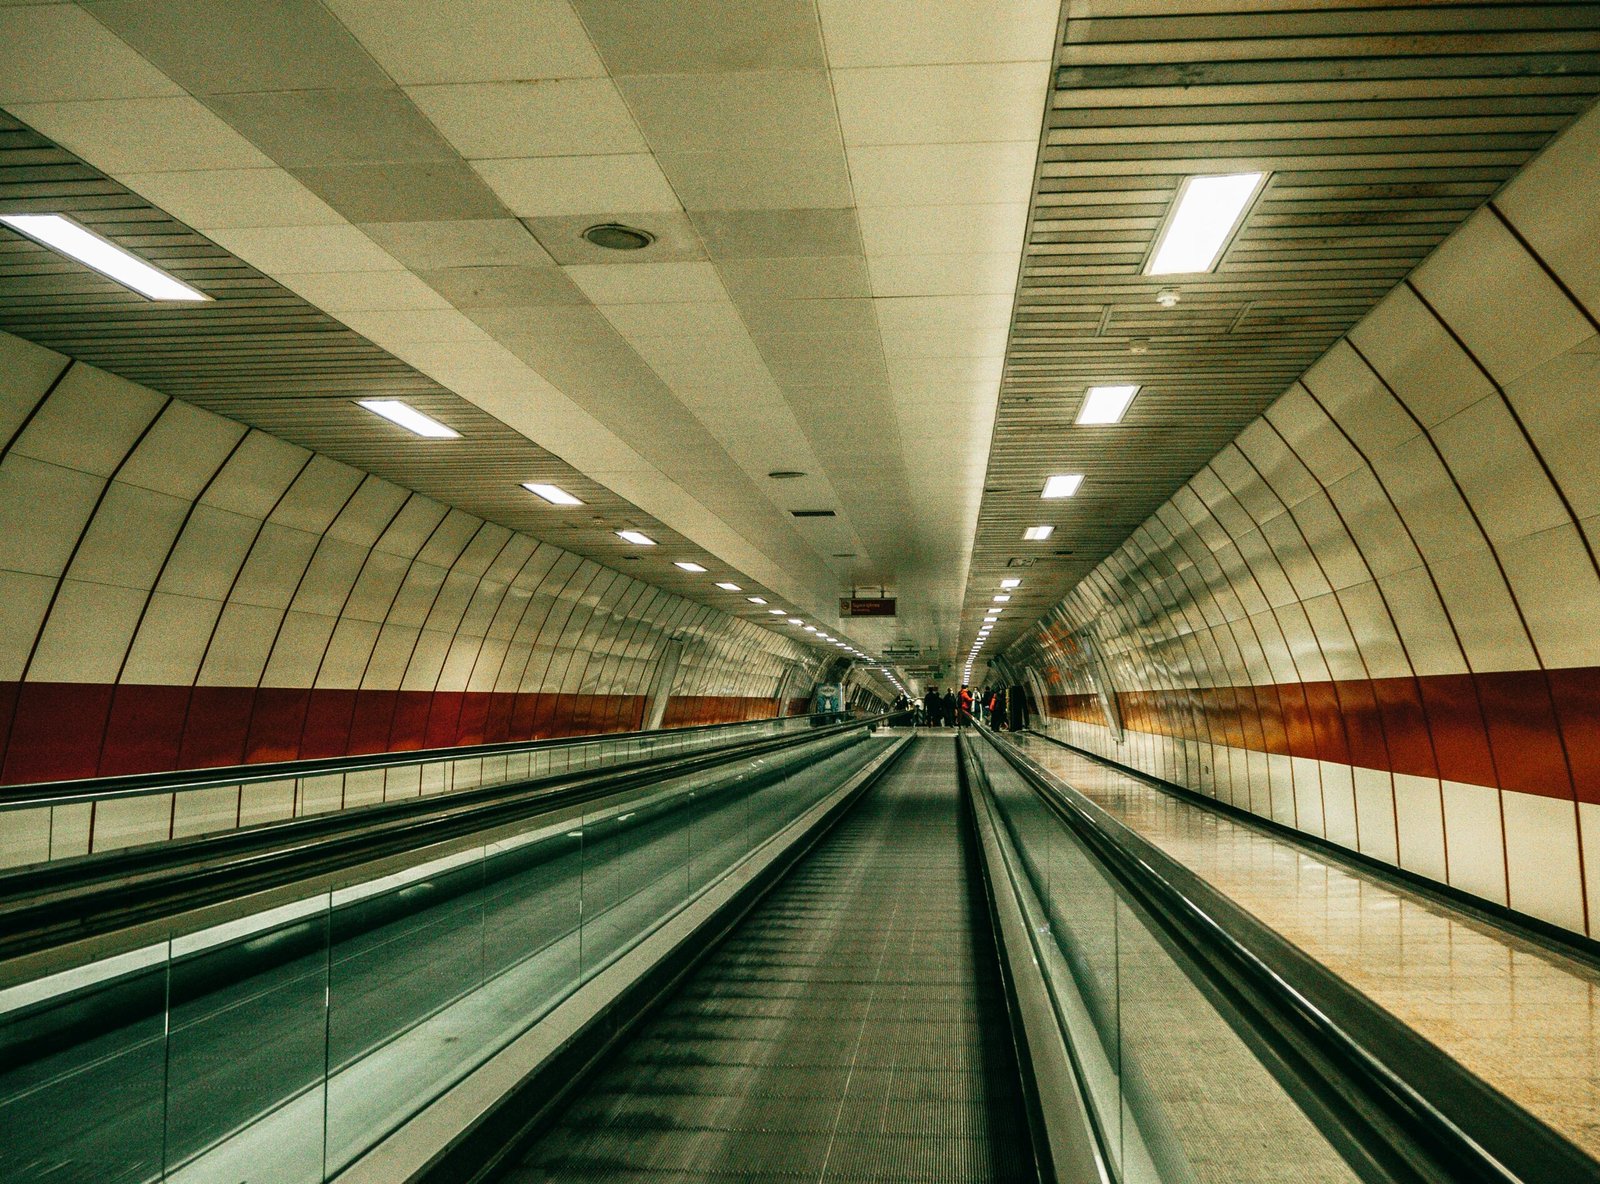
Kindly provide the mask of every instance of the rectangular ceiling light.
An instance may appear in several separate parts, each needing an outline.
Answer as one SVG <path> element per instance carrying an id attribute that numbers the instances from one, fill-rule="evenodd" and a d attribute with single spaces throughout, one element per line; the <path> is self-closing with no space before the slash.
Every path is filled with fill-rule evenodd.
<path id="1" fill-rule="evenodd" d="M 787 622 L 793 625 L 803 625 L 803 619 L 796 617 L 789 617 Z"/>
<path id="2" fill-rule="evenodd" d="M 992 598 L 995 603 L 1003 603 L 1008 602 L 1012 597 L 1008 594 L 997 594 Z"/>
<path id="3" fill-rule="evenodd" d="M 724 590 L 734 592 L 741 591 L 741 587 L 735 583 L 725 582 L 717 582 L 715 586 Z"/>
<path id="4" fill-rule="evenodd" d="M 1084 480 L 1084 474 L 1059 474 L 1049 477 L 1046 481 L 1040 497 L 1047 499 L 1058 499 L 1074 496 Z"/>
<path id="5" fill-rule="evenodd" d="M 1008 578 L 1000 580 L 1000 587 L 1003 589 L 1012 589 L 1020 586 L 1021 582 L 1021 578 Z"/>
<path id="6" fill-rule="evenodd" d="M 1027 541 L 1041 541 L 1049 539 L 1055 527 L 1047 525 L 1033 526 L 1026 529 L 1023 537 Z"/>
<path id="7" fill-rule="evenodd" d="M 984 623 L 989 624 L 995 623 L 998 619 L 998 617 L 993 615 L 988 615 L 983 618 Z"/>
<path id="8" fill-rule="evenodd" d="M 748 602 L 759 605 L 764 605 L 768 603 L 763 597 L 757 596 L 750 596 L 746 598 Z"/>
<path id="9" fill-rule="evenodd" d="M 559 487 L 551 484 L 524 482 L 522 487 L 551 504 L 566 506 L 583 505 L 582 501 Z"/>
<path id="10" fill-rule="evenodd" d="M 786 610 L 779 608 L 769 608 L 768 610 L 769 614 L 781 616 L 786 615 Z"/>
<path id="11" fill-rule="evenodd" d="M 690 561 L 674 561 L 674 565 L 684 571 L 694 573 L 704 573 L 707 569 L 703 566 L 697 563 Z"/>
<path id="12" fill-rule="evenodd" d="M 152 300 L 198 302 L 210 301 L 211 297 L 180 281 L 92 231 L 61 215 L 18 215 L 0 215 L 0 221 L 18 232 L 75 260 Z"/>
<path id="13" fill-rule="evenodd" d="M 631 530 L 620 530 L 616 532 L 619 537 L 632 544 L 644 546 L 656 546 L 655 540 L 639 531 Z"/>
<path id="14" fill-rule="evenodd" d="M 1120 422 L 1141 386 L 1135 384 L 1093 386 L 1088 388 L 1075 422 L 1080 425 L 1108 425 Z"/>
<path id="15" fill-rule="evenodd" d="M 419 436 L 427 438 L 459 438 L 459 433 L 452 429 L 398 400 L 371 399 L 357 401 L 359 406 Z"/>
<path id="16" fill-rule="evenodd" d="M 1203 273 L 1211 270 L 1266 174 L 1261 172 L 1189 177 L 1180 189 L 1174 210 L 1145 269 L 1145 274 L 1156 275 Z"/>

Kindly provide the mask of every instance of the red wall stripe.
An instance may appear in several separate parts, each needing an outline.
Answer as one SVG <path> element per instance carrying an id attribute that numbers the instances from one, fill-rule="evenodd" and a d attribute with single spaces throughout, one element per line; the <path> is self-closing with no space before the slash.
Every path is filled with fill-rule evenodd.
<path id="1" fill-rule="evenodd" d="M 1600 667 L 1229 687 L 1119 692 L 1118 701 L 1127 729 L 1423 777 L 1435 777 L 1545 796 L 1600 804 Z M 1050 695 L 1049 715 L 1102 727 L 1106 721 L 1094 694 Z"/>
<path id="2" fill-rule="evenodd" d="M 314 690 L 276 688 L 0 682 L 0 714 L 13 717 L 10 742 L 0 761 L 0 785 L 239 764 L 620 732 L 640 728 L 646 706 L 645 696 L 469 692 Z M 687 696 L 670 699 L 665 726 L 686 726 L 768 718 L 778 714 L 776 701 L 735 696 Z"/>

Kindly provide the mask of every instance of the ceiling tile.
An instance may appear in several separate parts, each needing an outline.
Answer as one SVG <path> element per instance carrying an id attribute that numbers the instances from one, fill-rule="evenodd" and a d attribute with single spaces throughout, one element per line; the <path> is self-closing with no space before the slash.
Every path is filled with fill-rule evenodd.
<path id="1" fill-rule="evenodd" d="M 702 341 L 715 338 L 735 338 L 746 331 L 734 305 L 729 300 L 706 302 L 642 303 L 607 305 L 601 311 L 624 336 L 673 336 L 692 337 Z"/>
<path id="2" fill-rule="evenodd" d="M 835 298 L 865 297 L 871 294 L 866 261 L 855 254 L 811 258 L 745 259 L 723 259 L 716 265 L 728 290 L 735 300 L 760 299 Z"/>
<path id="3" fill-rule="evenodd" d="M 1013 203 L 1032 188 L 1037 150 L 1036 141 L 1010 141 L 983 143 L 852 146 L 848 153 L 851 178 L 858 206 L 913 206 L 942 204 Z"/>
<path id="4" fill-rule="evenodd" d="M 524 223 L 556 262 L 563 265 L 631 266 L 704 260 L 706 253 L 698 233 L 686 214 L 681 211 L 626 211 L 609 210 L 572 216 L 524 218 Z M 647 248 L 636 251 L 621 251 L 598 246 L 583 238 L 584 231 L 596 224 L 613 222 L 644 230 L 655 237 Z"/>
<path id="5" fill-rule="evenodd" d="M 486 266 L 418 270 L 415 274 L 461 309 L 513 307 L 532 305 L 585 303 L 583 295 L 558 267 Z"/>
<path id="6" fill-rule="evenodd" d="M 674 211 L 680 208 L 676 196 L 654 158 L 647 154 L 612 155 L 475 161 L 472 165 L 517 216 L 532 218 L 593 213 L 603 216 L 612 211 Z"/>
<path id="7" fill-rule="evenodd" d="M 1018 254 L 1001 252 L 985 254 L 874 255 L 867 261 L 873 294 L 882 297 L 924 295 L 1013 294 L 1017 284 L 1019 258 Z"/>
<path id="8" fill-rule="evenodd" d="M 482 83 L 467 85 L 411 87 L 405 92 L 423 113 L 427 115 L 463 157 L 474 159 L 638 153 L 649 150 L 615 85 L 607 78 Z"/>
<path id="9" fill-rule="evenodd" d="M 397 88 L 377 90 L 314 90 L 209 96 L 208 105 L 281 165 L 289 167 L 402 162 L 453 161 L 458 158 L 450 146 Z"/>
<path id="10" fill-rule="evenodd" d="M 618 84 L 652 149 L 658 153 L 722 151 L 733 149 L 769 149 L 777 145 L 798 150 L 838 150 L 842 145 L 827 71 L 819 69 L 701 74 L 646 75 L 620 78 Z"/>
<path id="11" fill-rule="evenodd" d="M 875 302 L 880 323 L 885 331 L 937 330 L 975 327 L 1004 329 L 1010 326 L 1013 301 L 1012 293 L 969 296 L 919 296 L 879 299 Z"/>
<path id="12" fill-rule="evenodd" d="M 0 104 L 169 96 L 181 96 L 184 90 L 79 7 L 71 4 L 0 7 L 0 45 L 6 46 L 6 69 L 0 76 Z"/>
<path id="13" fill-rule="evenodd" d="M 851 203 L 850 181 L 843 153 L 835 148 L 819 151 L 787 150 L 686 153 L 660 153 L 657 158 L 686 210 L 776 209 L 848 207 Z"/>
<path id="14" fill-rule="evenodd" d="M 429 221 L 403 221 L 363 224 L 361 229 L 409 268 L 424 270 L 455 267 L 494 266 L 549 266 L 552 260 L 520 220 L 509 218 Z"/>
<path id="15" fill-rule="evenodd" d="M 217 229 L 210 233 L 215 242 L 266 273 L 367 272 L 401 269 L 401 264 L 354 226 L 331 226 L 236 228 Z"/>
<path id="16" fill-rule="evenodd" d="M 670 5 L 642 4 L 635 0 L 574 0 L 573 4 L 612 74 L 649 74 L 823 67 L 825 63 L 813 0 L 671 0 Z"/>
<path id="17" fill-rule="evenodd" d="M 489 342 L 491 336 L 461 312 L 455 309 L 401 310 L 346 310 L 339 318 L 352 329 L 384 348 L 391 348 L 396 343 Z"/>
<path id="18" fill-rule="evenodd" d="M 93 160 L 98 168 L 115 172 L 146 172 L 270 167 L 273 162 L 193 98 L 184 97 L 15 105 L 8 108 L 11 114 L 81 157 Z"/>
<path id="19" fill-rule="evenodd" d="M 1037 62 L 871 68 L 834 71 L 835 96 L 847 145 L 1012 141 L 1038 143 L 1042 128 L 1045 91 L 1050 72 L 1048 61 Z"/>
<path id="20" fill-rule="evenodd" d="M 443 309 L 451 307 L 444 297 L 409 271 L 377 271 L 379 272 L 279 273 L 275 279 L 318 307 L 336 315 L 345 311 L 370 310 Z"/>
<path id="21" fill-rule="evenodd" d="M 273 0 L 271 4 L 240 3 L 236 0 L 92 0 L 83 7 L 188 91 L 197 95 L 278 90 L 349 89 L 388 86 L 388 78 L 319 0 Z"/>
<path id="22" fill-rule="evenodd" d="M 968 0 L 817 0 L 830 63 L 836 69 L 861 66 L 1044 61 L 1052 59 L 1062 6 L 1057 0 L 1007 0 L 1003 5 L 975 4 Z"/>
<path id="23" fill-rule="evenodd" d="M 594 303 L 600 305 L 684 301 L 726 301 L 727 295 L 714 265 L 704 262 L 642 263 L 629 266 L 601 265 L 572 266 L 565 269 L 569 277 Z"/>
<path id="24" fill-rule="evenodd" d="M 903 331 L 885 329 L 882 335 L 886 357 L 892 359 L 942 357 L 1004 357 L 1008 332 L 1007 327 Z"/>
<path id="25" fill-rule="evenodd" d="M 872 300 L 860 298 L 850 299 L 758 299 L 741 300 L 740 309 L 752 333 L 771 334 L 794 332 L 840 332 L 870 334 L 878 329 Z"/>
<path id="26" fill-rule="evenodd" d="M 120 181 L 174 217 L 201 231 L 227 227 L 336 225 L 345 221 L 341 215 L 287 172 L 276 168 L 216 170 L 121 174 Z"/>
<path id="27" fill-rule="evenodd" d="M 326 0 L 329 7 L 399 84 L 414 84 L 594 77 L 605 73 L 582 25 L 566 0 L 451 0 L 447 5 L 435 0 Z"/>
<path id="28" fill-rule="evenodd" d="M 860 210 L 860 221 L 868 255 L 976 254 L 1010 253 L 1013 257 L 1020 255 L 1026 228 L 1028 208 L 1025 203 L 966 206 L 882 207 Z"/>
<path id="29" fill-rule="evenodd" d="M 426 162 L 291 168 L 293 175 L 352 222 L 408 222 L 491 219 L 505 210 L 481 178 L 461 161 Z"/>
<path id="30" fill-rule="evenodd" d="M 743 210 L 697 211 L 691 217 L 705 244 L 707 253 L 713 260 L 776 257 L 858 256 L 862 253 L 861 236 L 854 209 Z"/>

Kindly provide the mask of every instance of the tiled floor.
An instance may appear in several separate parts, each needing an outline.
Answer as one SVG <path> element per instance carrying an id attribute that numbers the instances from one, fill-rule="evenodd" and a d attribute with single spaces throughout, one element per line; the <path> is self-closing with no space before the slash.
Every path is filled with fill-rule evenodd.
<path id="1" fill-rule="evenodd" d="M 1011 737 L 1027 755 L 1215 886 L 1473 1071 L 1593 1155 L 1600 1156 L 1600 972 L 1350 869 L 1335 866 L 1282 840 L 1166 794 L 1132 777 L 1037 737 Z"/>

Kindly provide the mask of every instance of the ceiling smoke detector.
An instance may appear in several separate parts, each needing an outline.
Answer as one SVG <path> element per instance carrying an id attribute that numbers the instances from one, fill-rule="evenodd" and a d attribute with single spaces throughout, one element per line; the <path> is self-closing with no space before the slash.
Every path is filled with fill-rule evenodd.
<path id="1" fill-rule="evenodd" d="M 1156 297 L 1156 301 L 1161 307 L 1169 309 L 1175 307 L 1180 301 L 1181 297 L 1178 289 L 1168 288 L 1160 290 Z"/>
<path id="2" fill-rule="evenodd" d="M 655 236 L 644 230 L 615 223 L 605 223 L 592 226 L 583 231 L 582 237 L 596 246 L 611 250 L 630 251 L 642 249 L 652 244 L 655 240 Z"/>

